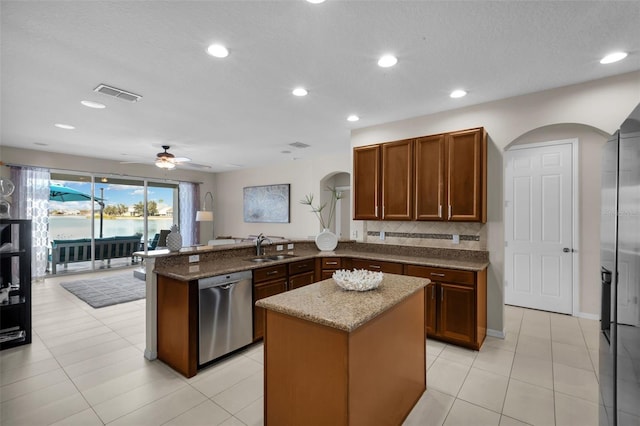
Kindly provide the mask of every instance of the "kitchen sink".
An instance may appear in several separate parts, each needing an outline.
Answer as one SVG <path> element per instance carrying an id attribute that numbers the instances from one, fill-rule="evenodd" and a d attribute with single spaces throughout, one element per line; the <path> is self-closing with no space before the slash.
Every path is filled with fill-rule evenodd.
<path id="1" fill-rule="evenodd" d="M 296 255 L 288 254 L 282 254 L 280 255 L 276 255 L 264 256 L 256 257 L 248 259 L 249 261 L 258 263 L 269 262 L 288 259 L 294 257 L 296 257 Z"/>

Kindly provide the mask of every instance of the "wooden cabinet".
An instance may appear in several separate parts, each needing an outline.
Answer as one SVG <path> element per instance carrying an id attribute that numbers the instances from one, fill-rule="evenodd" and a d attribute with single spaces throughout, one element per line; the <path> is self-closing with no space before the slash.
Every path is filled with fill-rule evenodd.
<path id="1" fill-rule="evenodd" d="M 483 127 L 466 130 L 368 146 L 354 148 L 354 220 L 410 220 L 486 222 L 487 135 Z"/>
<path id="2" fill-rule="evenodd" d="M 383 144 L 354 148 L 354 219 L 365 220 L 411 220 L 413 213 L 413 140 L 403 140 Z"/>
<path id="3" fill-rule="evenodd" d="M 376 260 L 356 259 L 351 259 L 351 265 L 353 269 L 363 269 L 373 271 L 377 271 L 387 273 L 399 274 L 403 274 L 403 264 L 394 262 L 380 261 Z"/>
<path id="4" fill-rule="evenodd" d="M 410 265 L 406 265 L 405 270 L 406 275 L 428 278 L 432 280 L 425 293 L 425 304 L 426 310 L 425 333 L 431 337 L 478 350 L 484 341 L 486 334 L 486 269 L 478 272 Z"/>
<path id="5" fill-rule="evenodd" d="M 447 217 L 449 221 L 486 222 L 486 174 L 487 152 L 487 140 L 485 130 L 481 128 L 447 134 L 447 181 L 446 179 L 448 206 Z"/>
<path id="6" fill-rule="evenodd" d="M 483 127 L 451 133 L 418 138 L 415 142 L 415 219 L 420 220 L 486 222 L 486 184 L 487 140 Z"/>
<path id="7" fill-rule="evenodd" d="M 354 219 L 363 220 L 375 220 L 379 219 L 380 191 L 380 155 L 381 149 L 379 145 L 374 145 L 354 148 L 353 152 L 354 162 L 353 170 L 354 188 Z"/>
<path id="8" fill-rule="evenodd" d="M 288 264 L 288 289 L 291 290 L 305 286 L 315 282 L 315 263 L 314 259 L 309 259 L 307 260 L 297 261 Z"/>
<path id="9" fill-rule="evenodd" d="M 264 309 L 255 306 L 255 301 L 287 291 L 287 264 L 280 264 L 253 270 L 253 320 L 254 326 L 253 335 L 254 341 L 261 339 L 264 335 Z"/>
<path id="10" fill-rule="evenodd" d="M 347 269 L 350 267 L 346 263 L 344 259 L 337 257 L 325 257 L 317 259 L 317 269 L 316 278 L 318 281 L 327 279 L 331 278 L 334 272 L 339 269 Z"/>
<path id="11" fill-rule="evenodd" d="M 198 281 L 182 281 L 169 277 L 157 275 L 157 336 L 158 358 L 165 363 L 187 377 L 196 375 L 198 363 L 198 334 L 199 330 L 198 321 L 199 308 L 198 303 Z"/>
<path id="12" fill-rule="evenodd" d="M 0 302 L 0 350 L 30 343 L 32 342 L 31 313 L 31 238 L 32 220 L 0 219 L 0 246 L 2 250 L 0 254 L 0 294 L 2 294 L 2 302 Z"/>
<path id="13" fill-rule="evenodd" d="M 381 220 L 412 220 L 413 214 L 413 140 L 404 140 L 400 141 L 382 144 L 381 170 L 382 182 L 381 187 L 382 211 Z"/>

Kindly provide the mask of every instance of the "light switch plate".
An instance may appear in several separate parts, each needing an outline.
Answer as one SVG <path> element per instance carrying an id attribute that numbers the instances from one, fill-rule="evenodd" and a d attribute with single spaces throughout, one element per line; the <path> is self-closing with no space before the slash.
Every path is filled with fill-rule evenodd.
<path id="1" fill-rule="evenodd" d="M 287 249 L 290 250 L 294 249 L 294 245 L 293 243 L 289 243 L 287 246 Z"/>
<path id="2" fill-rule="evenodd" d="M 199 262 L 199 255 L 190 255 L 189 258 L 189 263 Z"/>
<path id="3" fill-rule="evenodd" d="M 459 234 L 453 234 L 452 236 L 452 240 L 453 244 L 459 244 L 460 242 L 460 238 Z"/>
<path id="4" fill-rule="evenodd" d="M 385 231 L 380 231 L 380 232 L 379 236 L 380 240 L 385 240 Z"/>
<path id="5" fill-rule="evenodd" d="M 283 249 L 283 245 L 276 245 L 276 251 L 282 251 Z"/>

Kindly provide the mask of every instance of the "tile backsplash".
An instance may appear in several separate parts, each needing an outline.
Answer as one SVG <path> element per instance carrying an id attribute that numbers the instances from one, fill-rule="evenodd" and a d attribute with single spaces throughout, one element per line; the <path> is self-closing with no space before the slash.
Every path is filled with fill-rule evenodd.
<path id="1" fill-rule="evenodd" d="M 388 244 L 409 246 L 428 247 L 474 250 L 487 250 L 487 244 L 486 225 L 481 223 L 463 222 L 435 222 L 413 221 L 365 221 L 364 225 L 364 242 L 375 244 Z M 453 244 L 453 235 L 459 235 L 459 244 Z M 385 235 L 383 240 L 379 239 L 382 231 Z"/>

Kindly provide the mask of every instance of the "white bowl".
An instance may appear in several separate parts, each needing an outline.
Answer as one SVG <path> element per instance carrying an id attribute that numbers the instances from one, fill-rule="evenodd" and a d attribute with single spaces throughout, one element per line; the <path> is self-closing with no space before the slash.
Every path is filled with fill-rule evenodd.
<path id="1" fill-rule="evenodd" d="M 353 271 L 345 270 L 338 270 L 334 272 L 332 277 L 338 286 L 345 290 L 362 291 L 368 291 L 377 288 L 383 279 L 383 272 L 376 272 L 365 270 L 354 269 Z"/>

